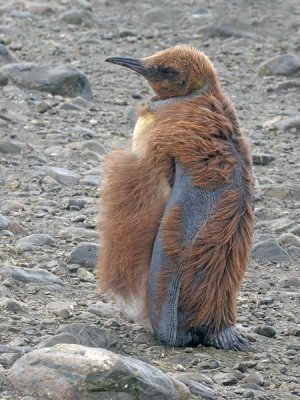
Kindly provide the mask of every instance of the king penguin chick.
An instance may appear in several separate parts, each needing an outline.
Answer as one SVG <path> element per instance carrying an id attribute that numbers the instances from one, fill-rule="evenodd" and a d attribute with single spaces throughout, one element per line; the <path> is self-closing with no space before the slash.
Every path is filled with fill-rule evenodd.
<path id="1" fill-rule="evenodd" d="M 235 330 L 236 316 L 236 296 L 246 269 L 251 246 L 254 216 L 252 211 L 253 195 L 253 179 L 249 144 L 240 131 L 238 119 L 234 106 L 223 92 L 214 67 L 206 55 L 196 49 L 185 46 L 176 46 L 140 60 L 129 58 L 112 57 L 105 61 L 129 68 L 147 79 L 156 96 L 138 107 L 139 118 L 135 127 L 131 148 L 111 152 L 106 159 L 101 196 L 100 231 L 102 248 L 97 273 L 103 292 L 111 293 L 123 309 L 132 319 L 146 322 L 150 320 L 154 335 L 164 344 L 172 346 L 194 346 L 200 343 L 222 349 L 240 350 L 247 347 L 247 341 Z"/>

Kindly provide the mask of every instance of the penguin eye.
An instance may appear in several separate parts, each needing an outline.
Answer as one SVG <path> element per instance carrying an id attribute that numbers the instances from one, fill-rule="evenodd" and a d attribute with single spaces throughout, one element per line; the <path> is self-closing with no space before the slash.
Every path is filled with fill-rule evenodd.
<path id="1" fill-rule="evenodd" d="M 162 80 L 163 79 L 171 79 L 177 76 L 178 74 L 178 72 L 174 69 L 170 67 L 165 67 L 162 66 L 158 67 L 158 72 Z"/>

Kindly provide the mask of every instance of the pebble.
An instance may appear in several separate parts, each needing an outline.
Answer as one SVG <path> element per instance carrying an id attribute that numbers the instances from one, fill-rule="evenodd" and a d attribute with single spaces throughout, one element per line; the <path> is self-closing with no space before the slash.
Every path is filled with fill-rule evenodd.
<path id="1" fill-rule="evenodd" d="M 300 325 L 297 326 L 289 327 L 287 333 L 289 335 L 293 336 L 300 337 Z"/>
<path id="2" fill-rule="evenodd" d="M 69 210 L 71 209 L 74 210 L 82 210 L 80 209 L 84 208 L 85 204 L 84 200 L 80 199 L 73 198 L 69 198 L 66 203 L 65 208 Z"/>
<path id="3" fill-rule="evenodd" d="M 93 283 L 95 283 L 95 279 L 96 280 L 94 275 L 85 269 L 83 268 L 78 268 L 77 272 L 77 276 L 80 281 L 88 282 Z"/>
<path id="4" fill-rule="evenodd" d="M 79 181 L 81 182 L 79 183 L 84 184 L 89 186 L 98 187 L 100 184 L 101 180 L 101 176 L 97 175 L 88 175 Z"/>
<path id="5" fill-rule="evenodd" d="M 46 306 L 47 311 L 61 318 L 66 319 L 70 317 L 71 316 L 69 308 L 65 301 L 52 301 L 54 302 L 49 302 Z"/>
<path id="6" fill-rule="evenodd" d="M 243 383 L 247 383 L 256 384 L 260 386 L 263 386 L 264 382 L 264 378 L 263 375 L 258 372 L 254 371 L 253 371 L 243 379 Z"/>
<path id="7" fill-rule="evenodd" d="M 290 89 L 296 89 L 300 87 L 300 80 L 286 80 L 286 81 L 278 83 L 274 88 L 273 90 L 276 91 L 278 91 Z"/>
<path id="8" fill-rule="evenodd" d="M 297 117 L 292 117 L 281 120 L 275 123 L 274 126 L 276 128 L 279 130 L 286 132 L 293 131 L 300 132 L 300 116 L 295 116 Z"/>
<path id="9" fill-rule="evenodd" d="M 63 22 L 72 25 L 83 25 L 91 28 L 92 27 L 97 26 L 97 22 L 94 20 L 93 15 L 91 12 L 84 10 L 76 9 L 72 9 L 74 10 L 69 10 L 65 12 L 61 15 L 59 19 Z"/>
<path id="10" fill-rule="evenodd" d="M 284 200 L 288 199 L 293 200 L 295 200 L 300 199 L 300 185 L 296 185 L 290 186 L 283 184 L 280 184 L 276 185 L 262 185 L 261 184 L 260 189 L 264 194 L 265 196 L 277 199 Z"/>
<path id="11" fill-rule="evenodd" d="M 193 379 L 190 378 L 189 375 L 195 376 L 197 374 L 190 374 L 186 373 L 188 374 L 168 374 L 169 376 L 173 376 L 184 384 L 190 389 L 191 393 L 195 395 L 195 396 L 199 396 L 202 400 L 202 398 L 210 400 L 216 400 L 217 398 L 217 393 L 212 389 L 199 382 L 199 376 L 197 380 Z"/>
<path id="12" fill-rule="evenodd" d="M 267 165 L 276 159 L 275 158 L 273 155 L 261 153 L 252 154 L 252 158 L 254 166 L 255 165 Z"/>
<path id="13" fill-rule="evenodd" d="M 17 241 L 16 248 L 19 252 L 29 251 L 33 251 L 37 248 L 40 247 L 49 246 L 53 246 L 55 242 L 55 240 L 50 236 L 46 234 L 33 234 L 22 238 Z"/>
<path id="14" fill-rule="evenodd" d="M 281 54 L 283 55 L 276 56 L 262 63 L 259 68 L 259 73 L 267 75 L 285 75 L 287 76 L 292 75 L 300 71 L 300 60 L 292 54 Z"/>
<path id="15" fill-rule="evenodd" d="M 52 7 L 49 4 L 45 3 L 31 3 L 33 4 L 28 4 L 27 8 L 32 14 L 40 16 L 48 16 L 54 13 L 54 11 Z"/>
<path id="16" fill-rule="evenodd" d="M 0 86 L 2 87 L 8 84 L 8 80 L 7 76 L 0 71 Z"/>
<path id="17" fill-rule="evenodd" d="M 111 318 L 115 317 L 116 318 L 120 318 L 120 311 L 118 307 L 112 304 L 99 301 L 95 304 L 89 306 L 87 310 L 90 313 L 102 318 Z"/>
<path id="18" fill-rule="evenodd" d="M 254 332 L 260 335 L 267 337 L 272 338 L 276 336 L 276 331 L 272 326 L 266 325 L 259 325 L 261 326 L 257 326 L 254 330 Z"/>
<path id="19" fill-rule="evenodd" d="M 243 383 L 245 384 L 241 384 L 241 388 L 254 390 L 257 391 L 263 391 L 263 388 L 262 387 L 255 383 Z M 255 395 L 251 396 L 253 398 L 254 396 Z"/>
<path id="20" fill-rule="evenodd" d="M 236 377 L 232 374 L 231 373 L 227 373 L 219 372 L 213 376 L 213 380 L 217 383 L 219 383 L 225 386 L 229 386 L 236 385 L 238 381 Z"/>
<path id="21" fill-rule="evenodd" d="M 6 200 L 2 202 L 2 207 L 4 210 L 13 211 L 23 210 L 25 209 L 25 205 L 22 203 L 18 201 L 14 200 Z"/>
<path id="22" fill-rule="evenodd" d="M 6 64 L 14 63 L 18 61 L 17 59 L 5 45 L 0 43 L 0 66 L 2 66 Z"/>
<path id="23" fill-rule="evenodd" d="M 99 154 L 102 155 L 106 153 L 106 149 L 105 149 L 104 145 L 103 145 L 97 141 L 93 140 L 87 140 L 89 141 L 84 141 L 81 146 L 82 151 L 83 150 L 88 149 L 86 150 L 90 150 Z"/>
<path id="24" fill-rule="evenodd" d="M 93 268 L 96 266 L 98 257 L 98 253 L 100 248 L 100 246 L 94 243 L 82 242 L 77 245 L 73 250 L 70 255 L 68 260 L 69 264 L 77 264 L 83 267 L 88 268 Z"/>
<path id="25" fill-rule="evenodd" d="M 96 230 L 79 227 L 75 227 L 71 226 L 60 231 L 60 235 L 65 238 L 69 238 L 74 242 L 97 241 L 100 238 L 97 231 Z"/>
<path id="26" fill-rule="evenodd" d="M 76 344 L 80 344 L 80 341 L 76 336 L 69 333 L 62 333 L 60 334 L 54 335 L 51 337 L 40 342 L 36 347 L 39 348 L 51 347 L 57 345 L 55 344 L 63 343 Z"/>
<path id="27" fill-rule="evenodd" d="M 244 30 L 234 26 L 227 24 L 211 24 L 213 25 L 205 26 L 199 30 L 201 31 L 199 32 L 204 32 L 208 33 L 210 37 L 217 37 L 230 38 L 228 37 L 245 38 L 250 39 L 254 41 L 261 41 L 262 37 L 259 35 L 253 32 Z"/>
<path id="28" fill-rule="evenodd" d="M 284 233 L 279 237 L 278 241 L 279 245 L 300 247 L 300 238 L 292 233 Z"/>
<path id="29" fill-rule="evenodd" d="M 0 298 L 0 307 L 9 311 L 15 312 L 16 313 L 22 311 L 29 307 L 24 303 L 20 301 L 14 300 L 16 299 L 7 298 L 3 297 L 5 298 Z"/>
<path id="30" fill-rule="evenodd" d="M 12 292 L 5 286 L 0 284 L 0 298 L 4 297 L 8 298 L 12 298 L 13 296 Z"/>
<path id="31" fill-rule="evenodd" d="M 292 262 L 290 255 L 281 247 L 277 243 L 275 239 L 269 239 L 263 240 L 258 242 L 253 245 L 252 250 L 252 254 L 254 258 L 259 259 L 265 261 L 269 261 L 273 263 L 286 263 L 288 264 Z"/>
<path id="32" fill-rule="evenodd" d="M 1 142 L 0 143 L 0 153 L 11 154 L 20 154 L 22 151 L 24 147 L 24 144 L 12 141 L 3 141 Z"/>
<path id="33" fill-rule="evenodd" d="M 68 170 L 64 168 L 53 167 L 49 166 L 50 167 L 44 167 L 44 171 L 56 181 L 62 185 L 67 186 L 73 186 L 78 184 L 80 180 L 80 175 L 72 171 Z"/>
<path id="34" fill-rule="evenodd" d="M 110 392 L 110 397 L 115 398 L 114 393 L 122 395 L 122 399 L 127 400 L 126 393 L 136 398 L 153 399 L 167 399 L 172 392 L 175 398 L 186 400 L 190 399 L 190 391 L 183 384 L 178 381 L 174 384 L 172 379 L 155 367 L 134 358 L 115 354 L 108 350 L 100 349 L 95 349 L 73 344 L 59 344 L 55 346 L 34 350 L 20 358 L 9 371 L 9 379 L 17 388 L 28 394 L 34 394 L 44 398 L 48 397 L 64 399 L 71 398 L 91 398 L 91 393 Z"/>
<path id="35" fill-rule="evenodd" d="M 284 288 L 300 288 L 300 278 L 296 276 L 289 276 L 291 277 L 286 277 L 279 281 L 279 285 Z"/>
<path id="36" fill-rule="evenodd" d="M 24 88 L 32 89 L 44 92 L 48 92 L 54 95 L 60 95 L 64 97 L 72 97 L 81 96 L 87 100 L 92 100 L 92 93 L 89 82 L 86 76 L 75 67 L 71 65 L 67 65 L 51 67 L 32 63 L 16 63 L 14 64 L 7 64 L 1 68 L 1 72 L 8 77 L 9 81 Z"/>
<path id="37" fill-rule="evenodd" d="M 48 271 L 40 268 L 30 268 L 10 267 L 6 267 L 6 273 L 14 279 L 25 283 L 29 283 L 50 284 L 54 284 L 63 285 L 64 283 L 60 278 Z"/>
<path id="38" fill-rule="evenodd" d="M 8 228 L 9 224 L 9 222 L 7 218 L 0 214 L 0 230 L 6 230 Z"/>

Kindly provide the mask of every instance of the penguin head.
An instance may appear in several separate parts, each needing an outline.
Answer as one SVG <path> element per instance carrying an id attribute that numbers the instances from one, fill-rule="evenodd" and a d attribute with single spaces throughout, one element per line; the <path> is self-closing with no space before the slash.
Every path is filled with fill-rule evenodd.
<path id="1" fill-rule="evenodd" d="M 194 48 L 186 46 L 177 46 L 175 47 L 166 49 L 146 58 L 138 59 L 115 57 L 108 58 L 104 61 L 123 66 L 131 69 L 146 78 L 159 99 L 164 99 L 181 96 L 186 96 L 198 90 L 202 90 L 207 93 L 213 89 L 217 89 L 219 85 L 216 71 L 213 65 L 207 56 L 202 52 Z"/>

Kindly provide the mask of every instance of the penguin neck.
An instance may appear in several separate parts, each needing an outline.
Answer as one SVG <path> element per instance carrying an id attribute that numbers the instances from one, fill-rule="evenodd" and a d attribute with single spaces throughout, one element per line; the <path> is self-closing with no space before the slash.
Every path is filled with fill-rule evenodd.
<path id="1" fill-rule="evenodd" d="M 183 96 L 173 97 L 165 99 L 160 99 L 156 97 L 155 97 L 151 99 L 150 100 L 148 104 L 148 111 L 153 113 L 162 107 L 181 102 L 189 101 L 190 100 L 204 95 L 207 94 L 210 88 L 210 87 L 209 83 L 205 84 L 200 88 L 187 95 Z"/>

